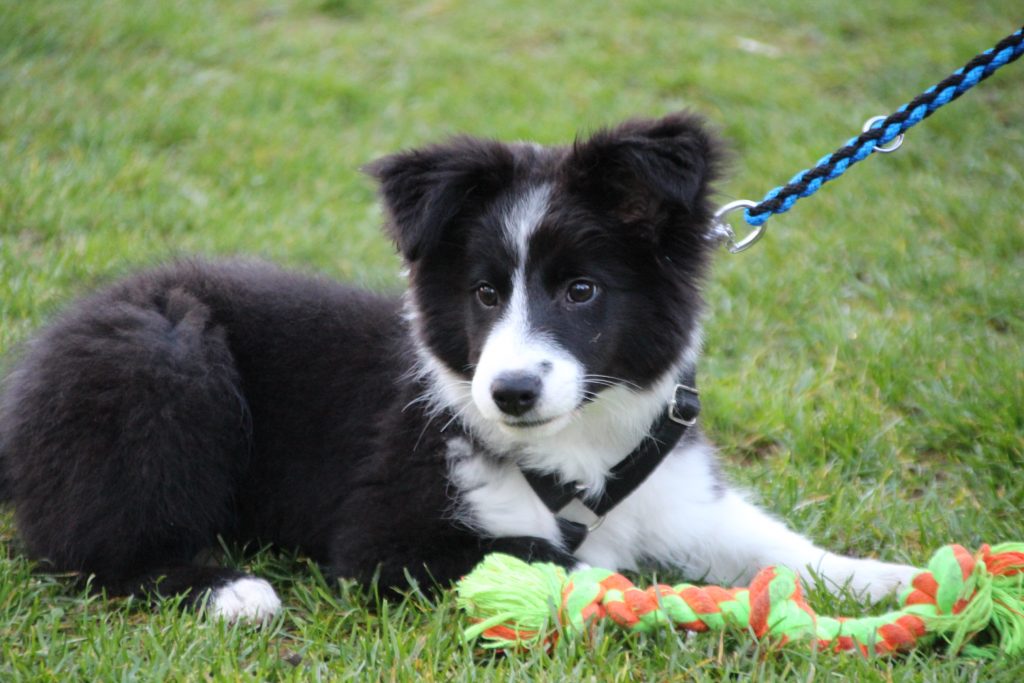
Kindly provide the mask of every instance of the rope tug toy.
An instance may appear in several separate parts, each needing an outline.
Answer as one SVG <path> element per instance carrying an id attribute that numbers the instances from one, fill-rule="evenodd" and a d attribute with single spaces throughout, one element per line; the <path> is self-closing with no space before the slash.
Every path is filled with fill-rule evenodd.
<path id="1" fill-rule="evenodd" d="M 666 626 L 696 632 L 728 630 L 751 633 L 755 638 L 776 644 L 808 640 L 821 650 L 883 654 L 905 651 L 938 638 L 947 641 L 950 651 L 979 657 L 1024 655 L 1024 543 L 1006 543 L 990 547 L 984 544 L 974 555 L 958 544 L 944 546 L 933 555 L 926 570 L 921 570 L 901 596 L 901 609 L 878 616 L 851 618 L 818 616 L 805 601 L 795 572 L 784 567 L 765 567 L 745 588 L 699 587 L 687 583 L 639 588 L 619 573 L 594 568 L 568 573 L 557 565 L 542 563 L 530 564 L 505 554 L 491 554 L 457 584 L 458 603 L 474 623 L 464 631 L 468 641 L 484 640 L 483 647 L 503 650 L 555 644 L 560 634 L 587 634 L 602 621 L 609 621 L 631 632 L 649 632 Z"/>

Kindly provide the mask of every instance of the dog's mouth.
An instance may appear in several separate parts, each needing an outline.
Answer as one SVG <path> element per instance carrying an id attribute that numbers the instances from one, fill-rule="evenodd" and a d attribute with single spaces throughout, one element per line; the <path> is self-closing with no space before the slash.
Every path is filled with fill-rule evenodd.
<path id="1" fill-rule="evenodd" d="M 500 420 L 501 425 L 508 428 L 525 431 L 531 429 L 535 429 L 555 424 L 564 425 L 566 424 L 587 405 L 587 401 L 581 401 L 574 410 L 567 413 L 544 418 L 534 419 L 517 419 L 506 416 Z"/>
<path id="2" fill-rule="evenodd" d="M 505 426 L 517 429 L 526 429 L 535 428 L 550 424 L 555 421 L 559 417 L 554 417 L 536 420 L 511 420 L 503 419 L 501 423 Z"/>

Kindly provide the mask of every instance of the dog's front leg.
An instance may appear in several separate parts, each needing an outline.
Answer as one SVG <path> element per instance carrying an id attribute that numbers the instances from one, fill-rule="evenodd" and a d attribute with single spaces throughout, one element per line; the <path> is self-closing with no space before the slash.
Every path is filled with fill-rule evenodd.
<path id="1" fill-rule="evenodd" d="M 681 568 L 688 578 L 724 585 L 745 585 L 759 569 L 771 565 L 784 565 L 800 573 L 809 584 L 819 579 L 831 591 L 848 588 L 875 601 L 909 583 L 916 569 L 908 566 L 843 556 L 826 551 L 745 499 L 742 494 L 727 487 L 714 464 L 712 447 L 699 442 L 673 453 L 639 489 L 614 510 L 576 554 L 584 561 L 597 566 L 632 567 L 645 560 Z"/>
<path id="2" fill-rule="evenodd" d="M 498 465 L 484 463 L 480 471 L 454 468 L 454 481 L 441 479 L 442 471 L 431 467 L 405 467 L 389 473 L 386 487 L 375 482 L 351 487 L 339 512 L 339 522 L 330 542 L 329 572 L 368 583 L 375 578 L 381 586 L 402 588 L 412 581 L 424 587 L 445 586 L 467 573 L 489 552 L 505 552 L 526 561 L 553 562 L 569 568 L 578 561 L 561 547 L 558 525 L 553 515 L 536 500 L 534 505 L 521 505 L 521 499 L 532 495 L 518 470 L 510 470 L 511 476 L 488 477 Z"/>
<path id="3" fill-rule="evenodd" d="M 577 566 L 578 561 L 566 548 L 566 543 L 561 526 L 555 516 L 535 494 L 517 466 L 507 462 L 498 462 L 476 454 L 450 460 L 449 474 L 453 495 L 452 517 L 455 523 L 479 534 L 487 540 L 483 541 L 488 551 L 508 553 L 524 560 L 552 562 L 567 567 Z"/>

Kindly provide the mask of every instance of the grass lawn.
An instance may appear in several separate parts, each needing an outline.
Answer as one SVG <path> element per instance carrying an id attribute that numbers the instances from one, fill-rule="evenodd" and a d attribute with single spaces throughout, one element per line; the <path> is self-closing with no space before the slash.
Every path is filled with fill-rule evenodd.
<path id="1" fill-rule="evenodd" d="M 357 169 L 376 156 L 459 132 L 556 143 L 622 118 L 692 107 L 715 121 L 737 150 L 734 176 L 722 186 L 722 199 L 759 197 L 854 134 L 868 117 L 890 111 L 1020 25 L 1020 0 L 754 3 L 726 0 L 359 2 L 355 0 L 134 0 L 10 0 L 0 4 L 0 351 L 8 351 L 74 296 L 132 269 L 184 254 L 251 254 L 375 287 L 400 287 L 395 251 L 380 233 L 373 186 Z M 770 225 L 767 238 L 743 256 L 721 255 L 713 271 L 703 377 L 705 423 L 733 480 L 818 542 L 840 551 L 920 564 L 941 544 L 1024 539 L 1024 66 L 1013 64 L 912 131 L 900 153 L 871 159 Z M 35 574 L 19 553 L 9 512 L 0 516 L 0 626 L 0 680 L 476 680 L 493 678 L 531 680 L 1024 680 L 1024 661 L 974 661 L 927 649 L 893 660 L 814 654 L 802 646 L 765 654 L 741 638 L 600 635 L 591 643 L 500 658 L 481 654 L 460 640 L 461 620 L 450 597 L 382 601 L 354 586 L 329 584 L 301 557 L 230 552 L 224 561 L 244 564 L 276 584 L 287 609 L 269 628 L 230 627 L 185 612 L 85 597 L 54 578 Z M 816 595 L 812 603 L 821 613 L 860 613 L 868 608 L 854 599 Z"/>

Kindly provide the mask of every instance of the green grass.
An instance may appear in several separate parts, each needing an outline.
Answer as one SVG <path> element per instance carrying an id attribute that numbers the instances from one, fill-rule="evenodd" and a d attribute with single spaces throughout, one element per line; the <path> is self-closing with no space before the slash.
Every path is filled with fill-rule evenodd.
<path id="1" fill-rule="evenodd" d="M 179 254 L 252 254 L 376 287 L 399 287 L 397 258 L 381 234 L 373 187 L 357 168 L 379 155 L 459 132 L 554 143 L 622 118 L 693 107 L 718 124 L 737 150 L 734 177 L 722 186 L 722 198 L 758 197 L 851 136 L 869 116 L 886 113 L 1018 26 L 1019 1 L 743 2 L 736 0 L 573 2 L 282 0 L 275 2 L 35 0 L 0 3 L 0 350 L 11 350 L 55 310 L 99 282 Z M 868 161 L 770 225 L 768 238 L 742 257 L 720 256 L 707 294 L 711 310 L 702 376 L 707 430 L 721 446 L 728 473 L 772 510 L 825 545 L 841 551 L 920 564 L 939 544 L 1024 539 L 1024 220 L 1024 66 L 1016 63 L 912 131 L 900 153 Z M 450 597 L 383 601 L 351 585 L 328 585 L 304 559 L 265 553 L 233 559 L 272 579 L 283 595 L 286 611 L 267 629 L 223 626 L 166 604 L 162 609 L 85 597 L 54 578 L 30 572 L 5 512 L 0 531 L 10 559 L 0 560 L 0 680 L 458 679 L 585 680 L 1023 680 L 1024 662 L 976 662 L 926 650 L 892 660 L 816 655 L 801 647 L 765 654 L 741 639 L 599 636 L 596 642 L 500 658 L 484 657 L 459 640 L 460 620 Z M 868 608 L 852 599 L 815 595 L 819 611 L 858 613 Z M 770 55 L 745 50 L 741 37 L 771 45 Z"/>

